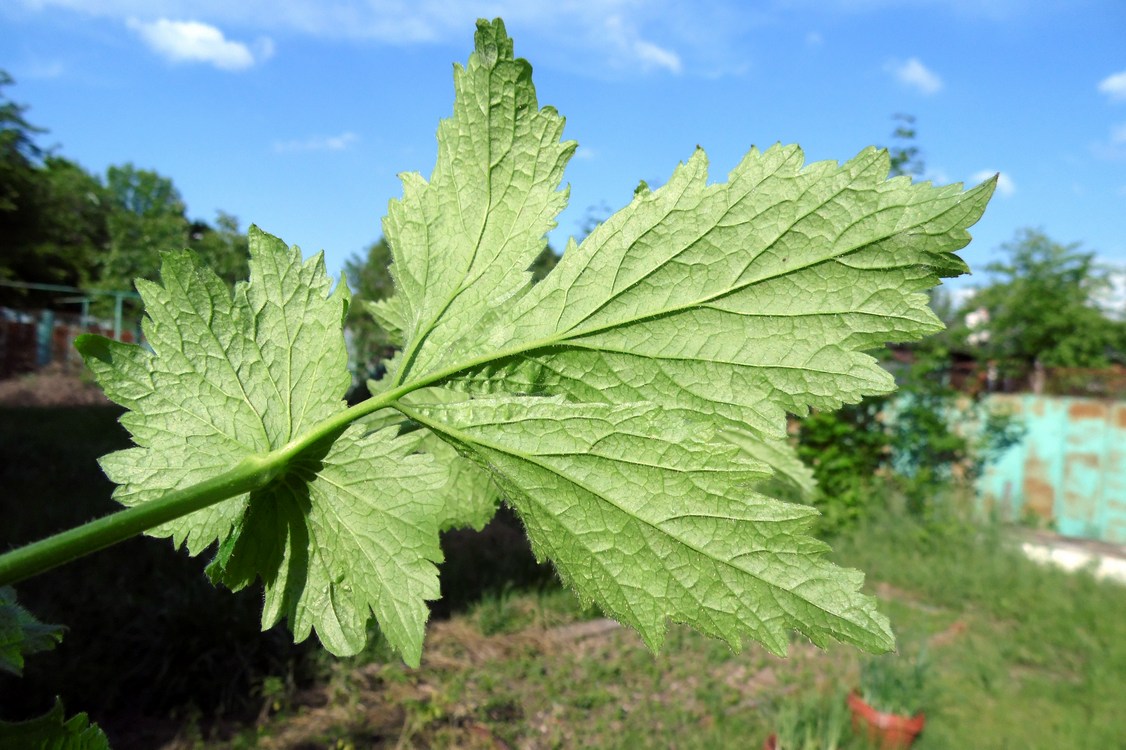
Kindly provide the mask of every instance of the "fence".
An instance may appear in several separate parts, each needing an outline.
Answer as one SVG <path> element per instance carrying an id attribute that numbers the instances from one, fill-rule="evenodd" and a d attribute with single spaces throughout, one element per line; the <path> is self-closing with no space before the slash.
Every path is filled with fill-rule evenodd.
<path id="1" fill-rule="evenodd" d="M 88 318 L 78 314 L 61 313 L 50 310 L 21 311 L 0 307 L 0 379 L 13 377 L 52 365 L 65 370 L 82 369 L 81 359 L 73 345 L 74 340 L 80 333 L 93 332 L 112 337 L 114 332 L 112 324 Z M 135 341 L 134 331 L 121 331 L 120 340 Z"/>
<path id="2" fill-rule="evenodd" d="M 995 463 L 987 467 L 978 484 L 981 497 L 986 506 L 1008 520 L 1027 520 L 1051 526 L 1064 535 L 1126 544 L 1126 401 L 1089 398 L 994 394 L 987 397 L 989 405 L 1008 409 L 1022 419 L 1027 431 L 1023 441 L 1009 450 Z"/>
<path id="3" fill-rule="evenodd" d="M 1020 363 L 984 363 L 966 359 L 950 361 L 948 369 L 951 385 L 958 390 L 971 394 L 992 393 L 1018 394 L 1031 393 L 1039 395 L 1126 399 L 1126 366 L 1114 365 L 1096 369 L 1082 368 L 1040 368 Z"/>

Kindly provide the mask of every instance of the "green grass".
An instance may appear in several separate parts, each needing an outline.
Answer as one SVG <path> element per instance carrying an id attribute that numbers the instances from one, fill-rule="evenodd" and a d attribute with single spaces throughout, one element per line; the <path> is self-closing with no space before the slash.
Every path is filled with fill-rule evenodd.
<path id="1" fill-rule="evenodd" d="M 510 590 L 485 598 L 469 611 L 430 628 L 422 669 L 412 671 L 393 661 L 341 666 L 334 695 L 347 696 L 358 708 L 337 718 L 310 747 L 330 747 L 337 739 L 357 747 L 420 748 L 509 747 L 756 748 L 803 707 L 836 700 L 858 685 L 864 655 L 844 646 L 822 652 L 796 640 L 789 660 L 776 659 L 755 646 L 733 655 L 725 645 L 673 625 L 661 654 L 651 655 L 633 632 L 618 627 L 582 638 L 572 625 L 596 614 L 581 610 L 568 593 L 549 588 L 528 592 Z M 868 570 L 870 585 L 894 623 L 903 653 L 927 650 L 926 730 L 914 747 L 919 748 L 1108 748 L 1120 746 L 1126 725 L 1119 703 L 1126 692 L 1126 589 L 1037 565 L 1024 559 L 998 531 L 945 520 L 925 527 L 893 516 L 834 541 L 837 561 Z M 274 747 L 269 739 L 295 721 L 312 722 L 334 701 L 326 693 L 262 724 L 244 746 Z M 397 710 L 399 720 L 367 734 L 361 728 Z M 845 750 L 866 747 L 846 730 L 839 747 Z"/>
<path id="2" fill-rule="evenodd" d="M 835 545 L 839 561 L 865 570 L 871 578 L 910 593 L 937 614 L 949 613 L 965 624 L 965 633 L 935 655 L 941 692 L 923 747 L 961 747 L 975 741 L 979 747 L 1107 748 L 1120 746 L 1126 734 L 1126 719 L 1121 709 L 1126 681 L 1126 587 L 1030 563 L 996 528 L 978 529 L 970 525 L 944 524 L 940 531 L 929 531 L 893 517 Z M 893 619 L 901 628 L 927 630 L 924 618 L 893 609 Z"/>

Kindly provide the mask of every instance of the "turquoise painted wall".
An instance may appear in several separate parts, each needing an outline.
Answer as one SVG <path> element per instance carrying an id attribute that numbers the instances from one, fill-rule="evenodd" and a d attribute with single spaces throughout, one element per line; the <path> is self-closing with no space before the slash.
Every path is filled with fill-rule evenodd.
<path id="1" fill-rule="evenodd" d="M 1011 448 L 996 462 L 986 468 L 978 484 L 979 493 L 986 507 L 994 509 L 1005 519 L 1033 518 L 1047 523 L 1061 534 L 1126 544 L 1126 402 L 1066 397 L 997 394 L 987 397 L 990 406 L 1009 410 L 1023 420 L 1027 433 L 1021 443 Z"/>

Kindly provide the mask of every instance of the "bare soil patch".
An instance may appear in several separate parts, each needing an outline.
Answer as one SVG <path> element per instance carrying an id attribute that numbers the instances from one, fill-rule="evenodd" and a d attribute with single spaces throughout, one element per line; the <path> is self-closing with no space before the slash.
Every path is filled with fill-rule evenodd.
<path id="1" fill-rule="evenodd" d="M 17 407 L 45 407 L 99 405 L 106 405 L 110 403 L 98 386 L 78 373 L 55 366 L 49 366 L 42 370 L 18 377 L 0 380 L 0 406 Z"/>

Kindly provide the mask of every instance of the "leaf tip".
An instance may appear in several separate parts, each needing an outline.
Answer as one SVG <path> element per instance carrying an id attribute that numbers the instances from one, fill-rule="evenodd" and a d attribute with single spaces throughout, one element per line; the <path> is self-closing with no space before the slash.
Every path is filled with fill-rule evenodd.
<path id="1" fill-rule="evenodd" d="M 82 333 L 75 339 L 74 346 L 88 364 L 92 359 L 110 364 L 112 358 L 111 345 L 111 340 L 101 335 L 89 333 Z"/>
<path id="2" fill-rule="evenodd" d="M 513 41 L 507 34 L 503 20 L 499 17 L 491 21 L 482 18 L 477 21 L 477 29 L 475 35 L 475 51 L 486 67 L 494 67 L 499 60 L 513 60 Z"/>
<path id="3" fill-rule="evenodd" d="M 997 187 L 1002 173 L 996 171 L 992 176 L 986 179 L 976 187 L 971 189 L 969 192 L 973 192 L 980 191 L 984 193 L 985 200 L 987 201 L 991 198 Z"/>

